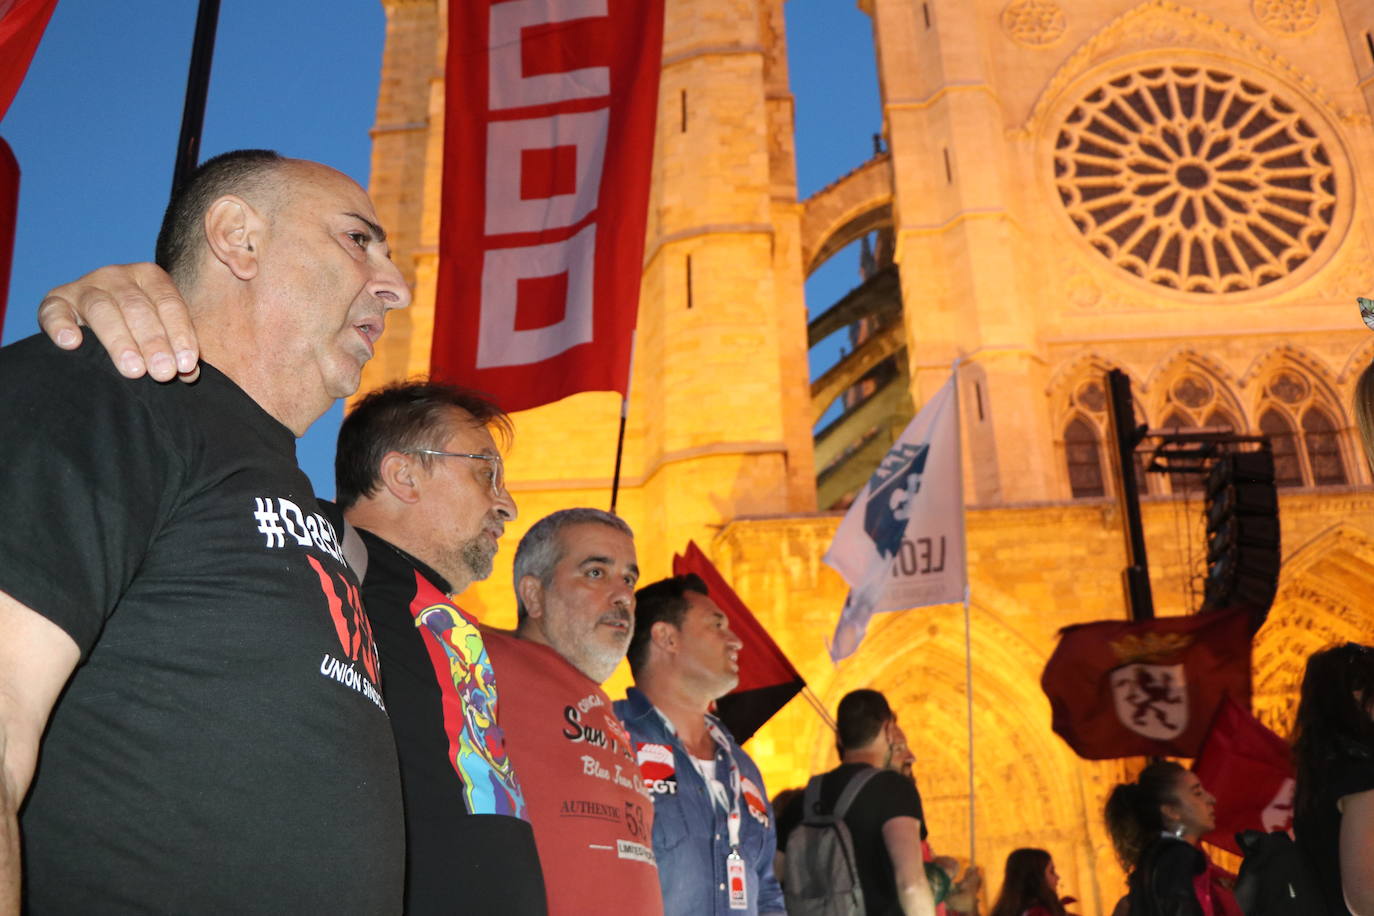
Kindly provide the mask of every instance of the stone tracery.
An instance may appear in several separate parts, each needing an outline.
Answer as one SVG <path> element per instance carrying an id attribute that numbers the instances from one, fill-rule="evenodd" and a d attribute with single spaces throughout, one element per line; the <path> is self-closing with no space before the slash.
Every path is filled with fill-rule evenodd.
<path id="1" fill-rule="evenodd" d="M 1332 229 L 1339 189 L 1330 153 L 1311 124 L 1293 105 L 1262 85 L 1218 69 L 1176 65 L 1139 69 L 1114 78 L 1088 93 L 1068 114 L 1055 140 L 1054 177 L 1059 196 L 1072 222 L 1093 248 L 1121 269 L 1152 284 L 1184 292 L 1214 295 L 1250 291 L 1284 278 L 1315 257 Z"/>

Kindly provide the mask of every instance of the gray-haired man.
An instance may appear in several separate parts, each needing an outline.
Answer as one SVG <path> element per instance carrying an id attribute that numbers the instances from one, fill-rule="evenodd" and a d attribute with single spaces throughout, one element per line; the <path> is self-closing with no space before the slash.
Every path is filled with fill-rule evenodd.
<path id="1" fill-rule="evenodd" d="M 547 886 L 551 913 L 619 912 L 641 914 L 661 914 L 659 882 L 652 849 L 652 802 L 645 788 L 630 739 L 601 686 L 623 658 L 633 630 L 634 588 L 639 572 L 631 530 L 622 520 L 599 509 L 575 508 L 552 513 L 535 524 L 518 546 L 513 566 L 520 621 L 515 635 L 486 631 L 486 644 L 502 687 L 500 716 L 512 762 L 520 773 Z"/>

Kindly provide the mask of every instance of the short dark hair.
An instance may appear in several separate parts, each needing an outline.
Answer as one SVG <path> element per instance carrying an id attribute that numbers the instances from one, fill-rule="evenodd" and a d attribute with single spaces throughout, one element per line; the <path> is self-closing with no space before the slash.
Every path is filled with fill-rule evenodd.
<path id="1" fill-rule="evenodd" d="M 846 694 L 838 705 L 836 715 L 836 730 L 837 746 L 841 752 L 863 748 L 873 742 L 885 724 L 895 718 L 888 701 L 881 692 L 870 689 L 859 689 Z"/>
<path id="2" fill-rule="evenodd" d="M 340 427 L 335 460 L 337 502 L 341 510 L 347 510 L 359 500 L 376 492 L 380 481 L 380 464 L 388 453 L 437 446 L 436 438 L 444 433 L 451 408 L 461 409 L 471 416 L 474 426 L 495 427 L 505 444 L 509 442 L 512 428 L 508 415 L 486 395 L 460 386 L 434 381 L 413 380 L 393 383 L 372 391 L 355 403 Z M 432 463 L 432 456 L 421 454 L 416 456 L 427 469 Z"/>
<path id="3" fill-rule="evenodd" d="M 528 616 L 528 611 L 520 592 L 520 583 L 525 576 L 533 576 L 546 588 L 552 583 L 554 570 L 565 554 L 567 545 L 562 544 L 561 532 L 568 527 L 581 524 L 600 524 L 621 532 L 633 539 L 633 531 L 623 519 L 604 510 L 585 507 L 575 507 L 556 511 L 538 520 L 522 538 L 517 547 L 513 562 L 513 582 L 517 599 L 517 620 L 523 622 Z"/>
<path id="4" fill-rule="evenodd" d="M 706 596 L 709 592 L 705 582 L 694 572 L 653 582 L 636 591 L 635 616 L 635 625 L 626 656 L 632 672 L 637 675 L 647 661 L 652 627 L 656 622 L 665 621 L 676 627 L 681 627 L 688 605 L 687 592 L 693 592 Z"/>
<path id="5" fill-rule="evenodd" d="M 200 244 L 204 237 L 202 220 L 211 203 L 226 194 L 238 194 L 245 197 L 254 196 L 267 189 L 276 172 L 289 160 L 272 150 L 248 149 L 223 153 L 204 162 L 174 191 L 164 215 L 156 244 L 155 261 L 184 289 L 194 281 Z"/>

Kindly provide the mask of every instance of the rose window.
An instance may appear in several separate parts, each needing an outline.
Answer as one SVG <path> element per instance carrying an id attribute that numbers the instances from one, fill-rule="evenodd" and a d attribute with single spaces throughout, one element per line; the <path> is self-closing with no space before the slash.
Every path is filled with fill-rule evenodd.
<path id="1" fill-rule="evenodd" d="M 1150 283 L 1190 293 L 1221 294 L 1252 290 L 1283 278 L 1314 257 L 1333 226 L 1338 189 L 1330 154 L 1307 119 L 1269 89 L 1231 74 L 1204 68 L 1174 66 L 1139 70 L 1116 78 L 1087 95 L 1068 115 L 1056 140 L 1054 175 L 1060 197 L 1075 226 L 1096 250 L 1117 266 Z"/>

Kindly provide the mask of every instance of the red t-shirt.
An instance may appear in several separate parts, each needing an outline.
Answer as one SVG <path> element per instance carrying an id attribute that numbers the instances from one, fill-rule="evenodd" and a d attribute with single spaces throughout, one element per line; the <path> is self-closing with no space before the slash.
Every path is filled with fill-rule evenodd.
<path id="1" fill-rule="evenodd" d="M 631 741 L 604 691 L 550 648 L 497 631 L 484 630 L 485 644 L 501 684 L 501 702 L 498 713 L 512 763 L 519 774 L 545 878 L 550 914 L 611 913 L 662 915 L 661 891 L 652 848 L 653 802 L 644 785 Z"/>

